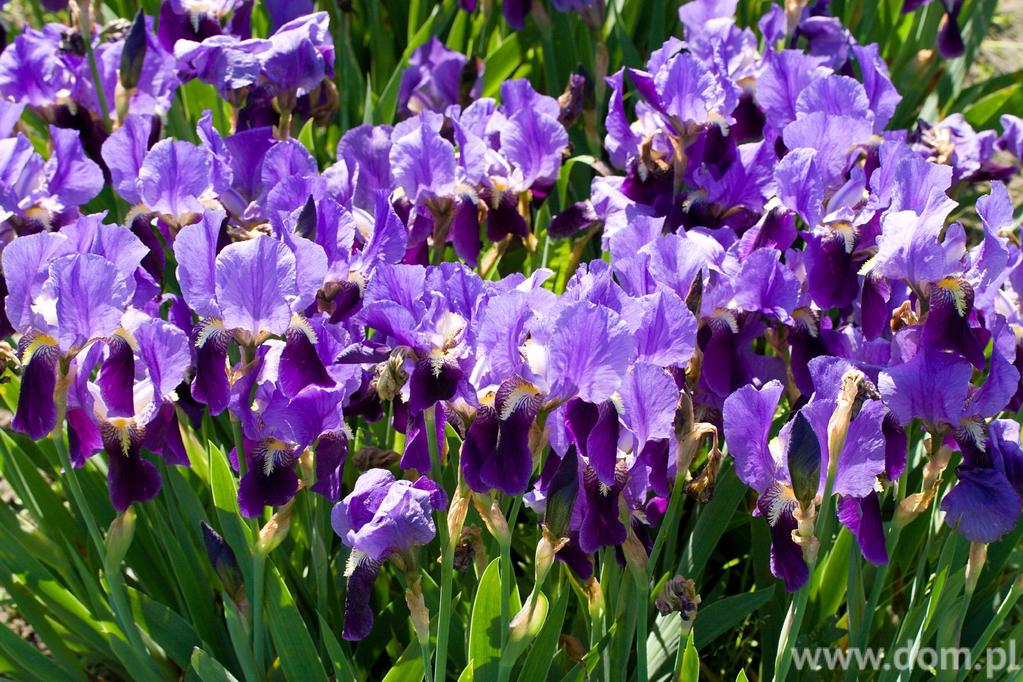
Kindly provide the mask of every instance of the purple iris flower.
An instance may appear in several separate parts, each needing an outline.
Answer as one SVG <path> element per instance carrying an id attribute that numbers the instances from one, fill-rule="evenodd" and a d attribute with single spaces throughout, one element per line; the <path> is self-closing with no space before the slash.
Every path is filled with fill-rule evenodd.
<path id="1" fill-rule="evenodd" d="M 424 476 L 413 482 L 396 479 L 388 470 L 372 469 L 360 475 L 352 492 L 334 507 L 331 516 L 332 528 L 352 550 L 346 570 L 348 580 L 343 637 L 348 640 L 361 640 L 372 630 L 374 616 L 370 604 L 373 582 L 382 562 L 390 556 L 410 553 L 418 546 L 428 544 L 437 532 L 432 513 L 447 506 L 447 498 L 442 488 Z"/>
<path id="2" fill-rule="evenodd" d="M 7 98 L 36 107 L 50 106 L 70 97 L 75 86 L 76 68 L 84 61 L 83 57 L 61 49 L 63 38 L 68 29 L 65 25 L 50 23 L 39 29 L 27 27 L 0 56 L 0 92 Z"/>
<path id="3" fill-rule="evenodd" d="M 265 42 L 258 39 L 242 39 L 226 35 L 215 35 L 200 41 L 178 39 L 174 45 L 174 55 L 186 74 L 212 85 L 230 102 L 236 102 L 238 98 L 234 93 L 259 84 L 260 66 L 257 55 Z"/>
<path id="4" fill-rule="evenodd" d="M 58 416 L 54 393 L 58 381 L 62 361 L 70 361 L 94 343 L 111 337 L 122 325 L 122 316 L 133 302 L 140 304 L 154 297 L 158 290 L 139 265 L 148 250 L 130 231 L 122 227 L 101 224 L 102 215 L 82 218 L 58 233 L 41 233 L 18 238 L 3 251 L 3 269 L 8 294 L 5 303 L 7 317 L 14 330 L 22 334 L 18 352 L 24 367 L 23 384 L 12 428 L 35 439 L 42 439 L 55 427 Z"/>
<path id="5" fill-rule="evenodd" d="M 1012 420 L 996 419 L 988 425 L 988 435 L 979 443 L 969 439 L 959 442 L 963 449 L 963 462 L 957 469 L 958 480 L 942 500 L 941 507 L 945 514 L 945 522 L 973 542 L 988 543 L 996 541 L 1015 527 L 1020 515 L 1021 505 L 1020 497 L 1023 492 L 1023 450 L 1020 445 L 1020 424 Z"/>
<path id="6" fill-rule="evenodd" d="M 184 227 L 175 241 L 174 250 L 178 265 L 178 277 L 185 300 L 201 319 L 196 328 L 196 375 L 192 384 L 193 395 L 218 415 L 227 405 L 230 389 L 227 364 L 228 346 L 232 340 L 252 350 L 270 337 L 284 338 L 298 358 L 312 358 L 308 345 L 302 342 L 310 330 L 301 315 L 314 301 L 326 271 L 326 259 L 321 247 L 301 237 L 294 237 L 291 245 L 265 235 L 217 249 L 225 213 L 219 210 L 208 210 L 200 222 Z"/>
<path id="7" fill-rule="evenodd" d="M 885 403 L 901 424 L 907 424 L 914 418 L 921 419 L 932 434 L 965 429 L 976 440 L 980 440 L 975 426 L 1004 409 L 1018 389 L 1020 376 L 1014 365 L 1016 350 L 1015 334 L 1002 325 L 993 328 L 993 347 L 986 380 L 978 387 L 971 385 L 973 369 L 969 360 L 956 350 L 937 347 L 927 343 L 926 324 L 923 333 L 913 328 L 902 330 L 895 340 L 912 352 L 916 341 L 920 344 L 914 355 L 882 371 L 879 376 L 878 387 Z"/>
<path id="8" fill-rule="evenodd" d="M 286 101 L 282 100 L 290 111 L 295 105 L 294 98 L 306 95 L 319 86 L 322 81 L 333 76 L 334 48 L 329 29 L 329 17 L 324 11 L 298 17 L 280 26 L 268 39 L 241 39 L 232 35 L 213 35 L 200 40 L 178 40 L 174 45 L 175 58 L 187 67 L 188 73 L 220 89 L 223 96 L 232 102 L 241 103 L 236 91 L 243 95 L 246 89 L 258 86 L 265 88 L 268 97 L 284 96 Z"/>
<path id="9" fill-rule="evenodd" d="M 541 405 L 550 410 L 566 403 L 587 414 L 579 420 L 591 425 L 597 412 L 603 415 L 608 428 L 617 434 L 618 411 L 610 399 L 626 380 L 627 368 L 636 355 L 638 341 L 647 358 L 662 354 L 666 360 L 686 358 L 685 340 L 659 336 L 671 334 L 673 316 L 662 296 L 653 296 L 640 305 L 629 301 L 633 323 L 640 327 L 644 318 L 651 324 L 647 332 L 638 334 L 616 310 L 590 300 L 559 301 L 529 280 L 515 289 L 489 298 L 480 320 L 477 342 L 481 351 L 474 374 L 475 384 L 481 387 L 483 405 L 469 430 L 462 454 L 462 471 L 471 488 L 483 492 L 495 487 L 513 495 L 525 491 L 533 466 L 526 435 Z M 617 454 L 617 435 L 606 434 L 593 454 L 605 479 L 612 480 Z M 635 419 L 629 423 L 647 436 L 658 428 Z M 674 323 L 677 331 L 686 330 L 684 321 Z M 581 295 L 578 284 L 572 290 Z"/>
<path id="10" fill-rule="evenodd" d="M 136 205 L 138 213 L 154 213 L 171 225 L 185 225 L 204 212 L 204 204 L 216 196 L 212 174 L 213 160 L 211 153 L 204 147 L 180 140 L 164 139 L 149 147 L 151 128 L 149 121 L 142 117 L 129 117 L 124 125 L 103 144 L 103 158 L 109 169 L 116 189 L 125 200 Z"/>
<path id="11" fill-rule="evenodd" d="M 0 217 L 5 225 L 3 241 L 8 241 L 16 235 L 57 228 L 78 216 L 78 207 L 96 196 L 103 187 L 103 176 L 100 167 L 86 156 L 77 131 L 50 126 L 53 154 L 46 161 L 36 152 L 27 137 L 20 133 L 16 136 L 0 139 Z M 13 106 L 9 113 L 20 113 L 20 108 Z"/>
<path id="12" fill-rule="evenodd" d="M 361 371 L 352 365 L 333 365 L 333 360 L 348 340 L 338 331 L 317 322 L 298 331 L 304 335 L 299 339 L 273 340 L 261 345 L 252 364 L 232 388 L 231 409 L 242 423 L 247 470 L 239 484 L 239 506 L 245 516 L 257 517 L 266 505 L 276 506 L 286 504 L 300 488 L 294 466 L 306 448 L 313 448 L 315 461 L 315 481 L 305 481 L 311 489 L 334 502 L 340 494 L 340 478 L 346 457 L 349 432 L 343 422 L 342 407 L 350 393 L 358 387 Z"/>
<path id="13" fill-rule="evenodd" d="M 474 61 L 470 63 L 466 55 L 447 49 L 438 38 L 432 37 L 428 42 L 415 50 L 409 58 L 409 66 L 403 74 L 398 96 L 399 112 L 406 116 L 426 110 L 442 113 L 451 105 L 466 104 L 470 101 L 479 98 L 482 92 L 482 65 Z"/>
<path id="14" fill-rule="evenodd" d="M 834 358 L 821 358 L 810 363 L 817 391 L 797 416 L 783 427 L 777 441 L 767 441 L 783 388 L 780 382 L 772 381 L 759 388 L 749 384 L 725 399 L 723 411 L 725 437 L 741 480 L 760 494 L 757 504 L 757 513 L 766 517 L 772 532 L 771 568 L 774 575 L 784 580 L 789 592 L 798 589 L 809 577 L 801 548 L 791 539 L 798 523 L 794 514 L 800 506 L 798 485 L 793 483 L 793 447 L 809 448 L 814 462 L 800 461 L 796 468 L 810 466 L 816 477 L 807 492 L 811 499 L 823 491 L 828 469 L 828 422 L 835 407 L 842 376 L 850 369 L 848 363 Z M 866 399 L 850 424 L 845 446 L 839 455 L 833 492 L 840 496 L 838 516 L 856 536 L 864 556 L 875 563 L 885 563 L 887 559 L 875 486 L 879 476 L 886 472 L 886 455 L 889 451 L 885 438 L 883 404 L 876 399 Z"/>
<path id="15" fill-rule="evenodd" d="M 175 389 L 182 381 L 191 360 L 187 335 L 172 324 L 161 320 L 133 315 L 126 320 L 125 329 L 103 339 L 104 343 L 94 344 L 78 363 L 77 373 L 68 400 L 69 441 L 72 464 L 83 467 L 86 458 L 101 449 L 106 451 L 109 466 L 108 480 L 111 503 L 118 512 L 124 511 L 133 502 L 141 502 L 153 498 L 160 489 L 161 477 L 156 467 L 142 456 L 143 449 L 161 454 L 168 463 L 182 465 L 189 464 L 179 429 L 174 403 Z M 89 378 L 95 368 L 99 370 L 94 381 Z"/>

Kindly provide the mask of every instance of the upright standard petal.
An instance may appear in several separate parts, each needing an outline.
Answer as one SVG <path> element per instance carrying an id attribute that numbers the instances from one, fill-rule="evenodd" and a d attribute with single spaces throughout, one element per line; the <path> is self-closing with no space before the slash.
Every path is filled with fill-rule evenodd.
<path id="1" fill-rule="evenodd" d="M 138 174 L 139 199 L 150 209 L 177 219 L 190 214 L 200 213 L 204 210 L 200 200 L 212 192 L 213 185 L 211 175 L 212 161 L 209 151 L 185 141 L 164 139 L 154 145 L 143 162 Z"/>
<path id="2" fill-rule="evenodd" d="M 618 388 L 634 352 L 634 340 L 625 322 L 610 309 L 584 301 L 567 305 L 554 322 L 554 332 L 549 347 L 549 361 L 550 394 L 564 400 L 576 394 L 585 401 L 596 404 L 604 401 Z"/>
<path id="3" fill-rule="evenodd" d="M 283 243 L 268 237 L 257 238 L 225 247 L 216 258 L 216 295 L 223 314 L 224 325 L 228 330 L 237 329 L 249 333 L 252 339 L 258 338 L 262 332 L 280 335 L 288 328 L 292 314 L 290 300 L 297 296 L 295 255 Z"/>

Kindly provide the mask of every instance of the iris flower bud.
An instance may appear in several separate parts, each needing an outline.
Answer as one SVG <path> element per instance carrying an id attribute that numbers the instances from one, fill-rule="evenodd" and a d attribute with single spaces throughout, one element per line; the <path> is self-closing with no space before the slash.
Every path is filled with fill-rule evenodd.
<path id="1" fill-rule="evenodd" d="M 145 17 L 141 9 L 137 13 L 129 32 L 125 39 L 121 57 L 119 73 L 120 83 L 126 91 L 137 87 L 139 83 L 147 49 L 147 35 Z"/>
<path id="2" fill-rule="evenodd" d="M 798 412 L 794 420 L 790 436 L 787 461 L 794 495 L 804 510 L 810 508 L 817 493 L 820 482 L 821 453 L 818 438 L 811 425 L 802 412 Z"/>

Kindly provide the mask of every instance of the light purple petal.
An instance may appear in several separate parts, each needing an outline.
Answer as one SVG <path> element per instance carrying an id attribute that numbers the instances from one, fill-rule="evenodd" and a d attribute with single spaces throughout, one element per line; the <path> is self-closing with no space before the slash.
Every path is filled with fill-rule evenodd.
<path id="1" fill-rule="evenodd" d="M 292 313 L 291 301 L 297 296 L 295 255 L 283 243 L 268 237 L 258 238 L 226 246 L 216 258 L 216 296 L 221 308 L 225 327 L 229 329 L 242 329 L 256 338 L 262 331 L 282 335 L 289 325 Z"/>

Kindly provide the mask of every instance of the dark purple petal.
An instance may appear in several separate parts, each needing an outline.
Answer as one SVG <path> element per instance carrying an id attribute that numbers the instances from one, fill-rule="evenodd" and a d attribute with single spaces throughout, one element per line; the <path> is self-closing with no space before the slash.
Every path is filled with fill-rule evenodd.
<path id="1" fill-rule="evenodd" d="M 239 482 L 238 495 L 239 507 L 244 517 L 253 518 L 261 515 L 265 506 L 276 506 L 287 504 L 298 490 L 299 481 L 296 472 L 289 466 L 275 466 L 269 474 L 264 473 L 262 457 L 270 455 L 252 456 L 252 466 Z"/>
<path id="2" fill-rule="evenodd" d="M 593 469 L 587 466 L 582 474 L 583 506 L 582 522 L 579 535 L 579 545 L 583 552 L 591 554 L 602 547 L 619 545 L 626 541 L 627 531 L 619 517 L 619 498 L 624 482 L 618 482 L 613 486 L 608 486 L 602 483 Z"/>
<path id="3" fill-rule="evenodd" d="M 409 382 L 409 409 L 416 414 L 439 402 L 453 398 L 459 383 L 463 377 L 463 372 L 457 363 L 440 355 L 433 355 L 417 360 Z"/>
<path id="4" fill-rule="evenodd" d="M 227 361 L 230 336 L 218 322 L 205 321 L 196 326 L 195 337 L 196 356 L 195 361 L 195 375 L 191 384 L 192 395 L 196 400 L 207 405 L 212 415 L 216 416 L 226 409 L 230 400 L 230 387 L 227 374 Z"/>
<path id="5" fill-rule="evenodd" d="M 370 634 L 374 620 L 374 612 L 370 604 L 373 591 L 373 586 L 380 567 L 380 562 L 369 559 L 358 561 L 348 578 L 346 590 L 344 620 L 342 636 L 345 641 L 359 641 Z"/>
<path id="6" fill-rule="evenodd" d="M 141 429 L 133 424 L 121 427 L 106 422 L 101 425 L 102 438 L 108 457 L 109 468 L 108 475 L 108 490 L 111 503 L 118 512 L 123 512 L 134 502 L 143 502 L 153 498 L 159 492 L 162 481 L 160 473 L 154 465 L 142 457 L 141 450 L 143 435 Z"/>
<path id="7" fill-rule="evenodd" d="M 156 417 L 146 425 L 143 447 L 148 450 L 161 454 L 167 463 L 182 466 L 188 466 L 190 462 L 182 439 L 174 403 L 164 402 Z"/>
<path id="8" fill-rule="evenodd" d="M 792 536 L 798 525 L 792 513 L 796 506 L 794 499 L 787 503 L 778 501 L 774 494 L 759 497 L 757 504 L 761 514 L 769 520 L 771 533 L 770 565 L 772 574 L 783 580 L 787 591 L 794 592 L 804 585 L 809 577 L 809 571 L 803 557 L 802 548 L 793 541 Z"/>
<path id="9" fill-rule="evenodd" d="M 285 395 L 292 397 L 308 386 L 314 385 L 325 387 L 332 386 L 334 382 L 328 373 L 313 343 L 315 336 L 310 338 L 313 333 L 304 323 L 300 325 L 292 325 L 285 331 L 285 345 L 280 357 L 279 376 L 279 384 Z"/>
<path id="10" fill-rule="evenodd" d="M 876 492 L 872 492 L 865 498 L 842 497 L 839 501 L 837 512 L 840 520 L 850 531 L 857 540 L 862 554 L 867 560 L 876 565 L 888 564 L 888 559 L 878 497 Z"/>
<path id="11" fill-rule="evenodd" d="M 127 340 L 120 336 L 115 335 L 106 339 L 109 350 L 108 356 L 101 366 L 97 382 L 100 388 L 102 398 L 107 407 L 109 416 L 118 417 L 132 417 L 135 413 L 133 395 L 135 372 L 134 353 Z"/>
<path id="12" fill-rule="evenodd" d="M 11 426 L 16 431 L 27 435 L 34 440 L 41 440 L 56 427 L 57 410 L 54 393 L 56 387 L 59 358 L 60 354 L 56 346 L 44 339 L 35 341 L 29 336 L 25 336 L 19 344 L 24 366 L 18 403 Z"/>
<path id="13" fill-rule="evenodd" d="M 348 451 L 348 441 L 344 434 L 338 431 L 322 434 L 318 441 L 315 452 L 315 461 L 316 481 L 310 489 L 331 501 L 335 501 L 340 497 L 341 485 L 341 478 Z"/>

